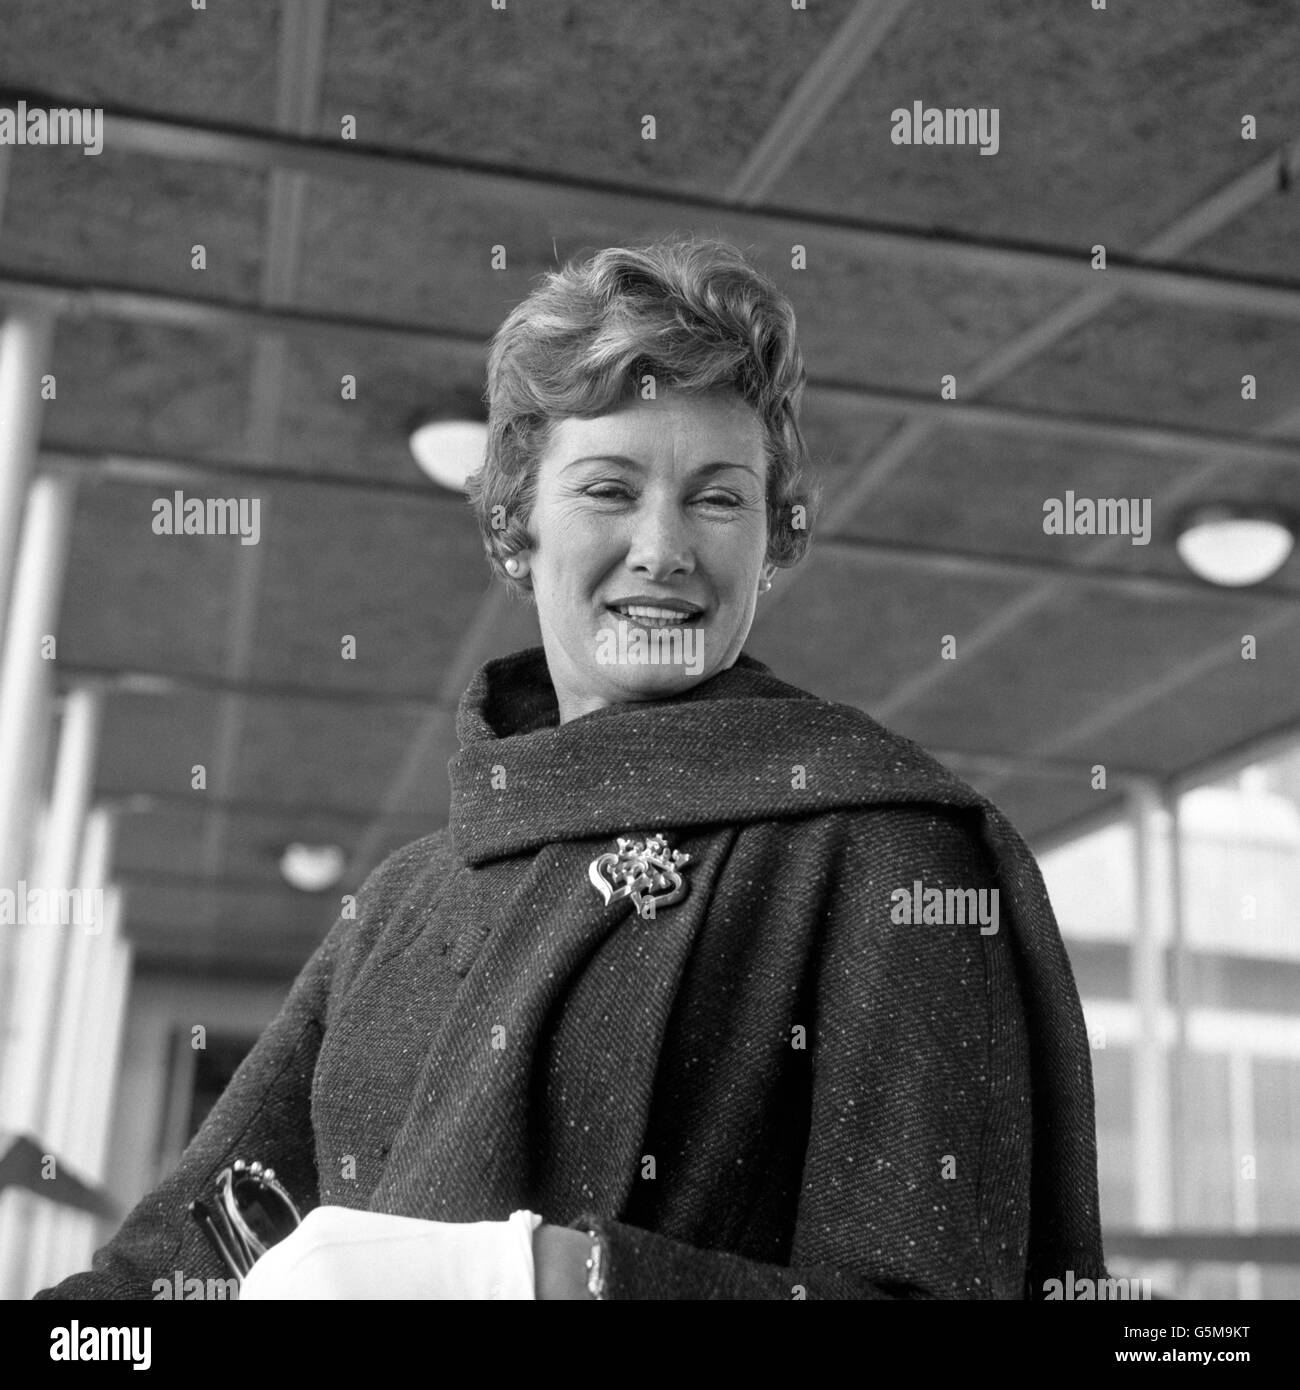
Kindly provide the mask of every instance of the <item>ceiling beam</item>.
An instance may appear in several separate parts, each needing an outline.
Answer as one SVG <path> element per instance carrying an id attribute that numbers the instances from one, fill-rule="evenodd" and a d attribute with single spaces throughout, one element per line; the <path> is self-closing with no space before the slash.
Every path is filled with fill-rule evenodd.
<path id="1" fill-rule="evenodd" d="M 1063 588 L 1101 589 L 1137 598 L 1195 600 L 1203 604 L 1254 603 L 1300 605 L 1300 590 L 1265 584 L 1242 588 L 1223 588 L 1194 577 L 1048 562 L 1027 557 L 985 554 L 883 540 L 813 536 L 809 558 L 826 555 L 853 563 L 896 565 L 954 578 L 1003 579 L 1024 584 L 1046 579 Z"/>
<path id="2" fill-rule="evenodd" d="M 787 209 L 739 209 L 724 200 L 663 189 L 647 194 L 642 187 L 363 145 L 154 115 L 119 107 L 104 109 L 105 147 L 156 157 L 261 170 L 294 170 L 317 179 L 432 191 L 449 207 L 495 198 L 527 208 L 536 226 L 625 225 L 643 235 L 672 230 L 687 219 L 702 231 L 706 225 L 733 242 L 778 245 L 785 256 L 791 244 L 813 244 L 859 260 L 897 260 L 917 266 L 1019 278 L 1029 276 L 1090 289 L 1102 274 L 1113 288 L 1133 296 L 1192 307 L 1300 319 L 1300 287 L 1281 280 L 1263 280 L 1149 262 L 1111 251 L 1105 272 L 1091 269 L 1091 243 L 1068 250 L 990 238 L 968 238 Z M 70 105 L 69 99 L 33 90 L 0 87 L 0 104 Z"/>
<path id="3" fill-rule="evenodd" d="M 1242 768 L 1258 763 L 1295 755 L 1300 749 L 1300 721 L 1292 720 L 1274 730 L 1242 741 L 1184 770 L 1166 782 L 1165 787 L 1172 796 L 1180 795 L 1200 785 L 1236 775 Z"/>
<path id="4" fill-rule="evenodd" d="M 477 367 L 485 360 L 488 334 L 436 327 L 413 322 L 356 315 L 341 315 L 204 296 L 186 296 L 138 287 L 50 276 L 27 276 L 0 270 L 0 302 L 46 306 L 74 323 L 90 318 L 107 318 L 204 333 L 228 333 L 246 335 L 277 331 L 297 336 L 354 343 L 358 335 L 370 334 L 409 340 L 417 346 L 441 346 L 470 353 Z"/>
<path id="5" fill-rule="evenodd" d="M 173 815 L 187 811 L 197 816 L 205 814 L 210 804 L 206 798 L 200 799 L 193 793 L 158 790 L 142 791 L 137 788 L 100 785 L 95 791 L 95 805 L 112 811 L 119 816 Z M 217 809 L 236 817 L 262 817 L 283 820 L 308 819 L 331 819 L 346 822 L 369 821 L 374 811 L 357 805 L 349 806 L 319 802 L 287 802 L 225 798 L 216 803 Z M 413 820 L 420 817 L 404 817 Z"/>
<path id="6" fill-rule="evenodd" d="M 880 47 L 911 0 L 860 0 L 789 94 L 779 112 L 727 188 L 724 200 L 730 203 L 751 206 L 760 202 L 770 191 Z"/>
<path id="7" fill-rule="evenodd" d="M 101 687 L 110 694 L 151 697 L 191 694 L 219 697 L 230 695 L 248 699 L 297 701 L 333 705 L 351 705 L 422 716 L 433 710 L 454 714 L 455 704 L 441 705 L 425 697 L 396 694 L 382 688 L 355 689 L 260 681 L 248 677 L 214 673 L 166 671 L 134 666 L 59 661 L 56 674 L 62 690 L 85 685 Z"/>
<path id="8" fill-rule="evenodd" d="M 810 380 L 808 391 L 810 398 L 841 398 L 883 414 L 899 414 L 934 427 L 976 431 L 982 434 L 1008 435 L 1086 445 L 1102 445 L 1115 450 L 1154 454 L 1187 453 L 1201 458 L 1216 457 L 1244 462 L 1293 466 L 1300 462 L 1300 441 L 1261 438 L 1251 435 L 1178 427 L 1153 421 L 1052 412 L 999 404 L 942 400 L 936 395 Z"/>
<path id="9" fill-rule="evenodd" d="M 1046 577 L 1041 585 L 995 611 L 962 637 L 967 659 L 993 647 L 1035 615 L 1045 610 L 1061 596 L 1065 581 L 1059 576 Z M 1225 457 L 1211 453 L 1206 463 L 1187 470 L 1161 502 L 1168 512 L 1201 499 L 1211 498 L 1231 475 Z M 943 681 L 951 664 L 939 661 L 931 664 L 898 686 L 880 706 L 877 716 L 886 722 L 894 713 L 907 709 Z M 1123 536 L 1097 537 L 1081 557 L 1080 567 L 1098 567 L 1128 542 Z M 1272 421 L 1260 434 L 1277 436 L 1292 429 L 1293 416 L 1289 413 Z M 1271 628 L 1275 619 L 1284 622 L 1293 618 L 1288 607 L 1265 620 Z M 1128 694 L 1118 697 L 1113 708 L 1115 712 L 1127 708 Z M 1107 718 L 1104 710 L 1090 722 L 1090 727 Z M 1076 724 L 1066 737 L 1070 743 L 1079 730 Z M 1116 723 L 1117 715 L 1107 722 Z"/>
<path id="10" fill-rule="evenodd" d="M 55 445 L 42 449 L 38 462 L 43 469 L 74 474 L 82 485 L 113 484 L 182 488 L 198 485 L 254 487 L 261 485 L 335 489 L 368 494 L 376 500 L 393 499 L 407 509 L 413 504 L 428 506 L 435 520 L 468 521 L 467 503 L 462 495 L 418 480 L 406 481 L 324 471 L 309 472 L 261 462 L 202 458 L 179 454 L 155 455 Z M 944 573 L 1073 580 L 1086 587 L 1113 587 L 1139 593 L 1185 594 L 1211 601 L 1252 599 L 1295 601 L 1300 592 L 1266 582 L 1246 589 L 1225 589 L 1191 577 L 1048 562 L 1024 556 L 956 550 L 911 541 L 817 533 L 813 535 L 811 555 L 866 562 L 881 559 Z"/>
<path id="11" fill-rule="evenodd" d="M 925 425 L 964 428 L 997 435 L 1017 435 L 1155 454 L 1180 452 L 1235 461 L 1293 466 L 1300 462 L 1300 441 L 1287 441 L 1172 426 L 1159 422 L 1048 412 L 1014 406 L 940 399 L 935 395 L 815 378 L 808 379 L 808 399 L 843 400 L 873 411 L 906 417 Z M 233 327 L 242 332 L 259 332 L 269 327 L 300 331 L 403 333 L 418 337 L 426 331 L 409 325 L 370 320 L 365 322 L 314 313 L 285 311 L 146 291 L 99 290 L 90 291 L 98 312 L 110 317 L 191 327 Z M 0 293 L 68 312 L 69 282 L 0 274 Z M 484 344 L 475 338 L 472 347 L 481 355 Z M 457 345 L 470 346 L 469 340 L 461 338 Z"/>
<path id="12" fill-rule="evenodd" d="M 281 130 L 302 136 L 315 125 L 326 58 L 329 0 L 281 0 L 276 123 Z M 266 307 L 290 303 L 296 295 L 307 190 L 306 177 L 302 173 L 271 171 L 260 299 Z M 287 359 L 285 337 L 277 331 L 258 334 L 249 368 L 249 403 L 245 448 L 252 457 L 273 457 L 279 452 Z M 266 552 L 260 546 L 237 558 L 232 570 L 223 664 L 225 676 L 237 681 L 249 672 L 253 658 Z M 244 724 L 245 706 L 238 694 L 228 694 L 218 704 L 209 763 L 210 787 L 220 798 L 234 778 Z M 204 872 L 215 876 L 222 861 L 230 818 L 216 809 L 207 818 L 201 855 Z"/>
<path id="13" fill-rule="evenodd" d="M 462 677 L 460 689 L 467 685 L 474 670 L 450 673 L 444 683 L 444 703 L 394 694 L 385 689 L 354 690 L 250 681 L 235 682 L 226 677 L 60 661 L 59 672 L 62 688 L 93 686 L 111 694 L 164 698 L 182 694 L 237 694 L 245 699 L 290 700 L 328 704 L 347 704 L 427 716 L 438 721 L 444 734 L 454 716 L 460 698 L 450 694 L 456 678 Z M 1031 759 L 994 750 L 930 750 L 937 759 L 1012 770 L 1015 775 L 1067 780 L 1090 775 L 1090 766 Z M 135 813 L 149 813 L 159 805 L 199 808 L 194 798 L 181 793 L 142 791 L 124 786 L 99 788 L 96 800 L 111 800 L 117 809 Z M 273 814 L 375 815 L 355 808 L 225 800 L 219 802 L 221 809 Z M 393 806 L 379 813 L 381 819 L 401 821 L 412 814 L 401 810 L 399 797 Z M 1130 770 L 1120 775 L 1148 778 L 1153 774 L 1145 770 Z"/>
<path id="14" fill-rule="evenodd" d="M 1159 260 L 1182 255 L 1265 200 L 1289 189 L 1300 173 L 1300 139 L 1295 139 L 1181 214 L 1141 248 L 1140 256 Z M 995 349 L 963 379 L 963 395 L 968 398 L 984 394 L 1108 309 L 1122 296 L 1113 282 L 1095 283 Z M 855 515 L 921 447 L 932 441 L 939 421 L 912 417 L 881 445 L 873 447 L 862 466 L 826 508 L 842 524 Z M 769 603 L 768 613 L 778 605 Z"/>
<path id="15" fill-rule="evenodd" d="M 1124 691 L 1086 720 L 1077 721 L 1063 734 L 1034 746 L 1029 756 L 1054 757 L 1088 739 L 1098 737 L 1116 725 L 1162 702 L 1171 708 L 1176 707 L 1175 697 L 1188 687 L 1232 663 L 1241 664 L 1241 640 L 1235 637 L 1203 648 L 1141 685 Z M 1291 628 L 1289 647 L 1294 650 L 1298 614 L 1288 609 L 1282 609 L 1252 624 L 1250 631 L 1262 648 L 1267 639 L 1285 634 Z M 1201 760 L 1198 765 L 1206 769 L 1214 767 L 1212 760 Z M 1239 755 L 1243 743 L 1234 741 L 1233 747 Z"/>
<path id="16" fill-rule="evenodd" d="M 83 484 L 116 483 L 129 486 L 182 487 L 199 483 L 331 488 L 369 494 L 377 500 L 392 498 L 405 507 L 424 504 L 432 511 L 469 518 L 468 504 L 463 494 L 439 487 L 418 475 L 412 462 L 410 481 L 358 473 L 342 473 L 314 467 L 312 471 L 257 460 L 201 457 L 180 453 L 160 454 L 59 444 L 55 442 L 43 446 L 38 456 L 38 466 L 51 471 L 66 471 L 76 474 Z"/>

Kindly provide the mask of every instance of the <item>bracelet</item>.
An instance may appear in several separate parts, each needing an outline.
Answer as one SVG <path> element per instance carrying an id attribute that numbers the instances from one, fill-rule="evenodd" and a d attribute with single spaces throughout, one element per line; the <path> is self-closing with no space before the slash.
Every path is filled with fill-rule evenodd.
<path id="1" fill-rule="evenodd" d="M 593 1243 L 591 1255 L 585 1262 L 587 1273 L 587 1288 L 590 1299 L 604 1300 L 605 1277 L 604 1254 L 601 1238 L 595 1230 L 588 1230 L 587 1234 Z"/>

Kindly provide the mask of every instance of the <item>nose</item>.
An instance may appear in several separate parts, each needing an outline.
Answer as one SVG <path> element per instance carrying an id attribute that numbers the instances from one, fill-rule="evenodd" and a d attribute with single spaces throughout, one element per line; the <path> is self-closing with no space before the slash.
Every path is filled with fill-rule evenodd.
<path id="1" fill-rule="evenodd" d="M 632 533 L 626 562 L 629 570 L 655 580 L 692 572 L 694 568 L 694 544 L 690 534 L 688 522 L 674 498 L 662 497 L 658 499 L 647 498 L 638 509 L 632 523 Z"/>

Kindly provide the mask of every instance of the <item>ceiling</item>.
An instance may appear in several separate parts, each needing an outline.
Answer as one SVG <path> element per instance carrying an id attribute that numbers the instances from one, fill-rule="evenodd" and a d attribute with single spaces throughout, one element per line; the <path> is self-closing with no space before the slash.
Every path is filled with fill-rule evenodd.
<path id="1" fill-rule="evenodd" d="M 420 3 L 179 3 L 9 2 L 0 52 L 0 101 L 105 108 L 105 149 L 0 148 L 0 305 L 37 300 L 59 310 L 39 462 L 79 480 L 58 641 L 62 687 L 98 681 L 106 700 L 95 795 L 120 808 L 114 876 L 127 888 L 125 924 L 144 967 L 290 975 L 333 920 L 332 900 L 294 892 L 279 878 L 278 853 L 291 840 L 343 844 L 353 885 L 387 850 L 445 823 L 455 701 L 481 661 L 538 640 L 531 612 L 492 587 L 469 509 L 420 478 L 405 444 L 412 416 L 479 397 L 486 339 L 538 274 L 583 250 L 686 229 L 737 241 L 794 299 L 811 380 L 803 418 L 828 499 L 810 559 L 765 597 L 747 649 L 786 680 L 862 708 L 930 748 L 997 801 L 1036 844 L 1115 806 L 1133 779 L 1183 777 L 1253 740 L 1300 724 L 1300 560 L 1252 591 L 1217 591 L 1186 574 L 1172 546 L 1178 515 L 1194 501 L 1261 500 L 1300 510 L 1300 30 L 1286 0 L 1049 6 L 1018 0 L 813 0 L 800 12 L 783 1 Z M 151 501 L 174 491 L 261 498 L 261 544 L 152 534 Z M 1043 534 L 1043 502 L 1065 494 L 1152 499 L 1152 542 Z M 891 110 L 914 103 L 999 108 L 999 150 L 891 144 Z M 190 790 L 193 764 L 208 767 L 207 791 Z M 1257 636 L 1258 660 L 1240 659 L 1244 633 Z M 340 659 L 341 635 L 356 636 L 357 660 Z"/>

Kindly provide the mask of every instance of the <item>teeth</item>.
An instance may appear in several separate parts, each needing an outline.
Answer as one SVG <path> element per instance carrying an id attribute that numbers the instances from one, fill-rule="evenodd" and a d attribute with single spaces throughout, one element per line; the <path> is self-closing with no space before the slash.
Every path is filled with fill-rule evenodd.
<path id="1" fill-rule="evenodd" d="M 636 618 L 659 621 L 688 620 L 691 616 L 674 609 L 667 609 L 637 605 L 617 606 L 617 611 L 627 616 Z"/>

